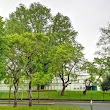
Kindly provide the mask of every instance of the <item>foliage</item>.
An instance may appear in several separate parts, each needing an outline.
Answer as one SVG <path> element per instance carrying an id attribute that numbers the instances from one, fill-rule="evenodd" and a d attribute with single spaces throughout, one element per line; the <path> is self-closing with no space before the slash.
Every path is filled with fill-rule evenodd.
<path id="1" fill-rule="evenodd" d="M 7 76 L 12 79 L 13 84 L 15 89 L 15 92 L 17 93 L 19 87 L 20 81 L 24 80 L 28 80 L 29 82 L 29 86 L 30 94 L 31 96 L 31 91 L 32 81 L 35 73 L 36 74 L 38 71 L 40 75 L 40 73 L 42 68 L 42 66 L 39 61 L 39 60 L 41 57 L 49 39 L 48 38 L 47 36 L 40 34 L 24 33 L 25 34 L 17 35 L 19 34 L 14 34 L 6 37 L 7 39 L 7 47 L 6 49 L 7 53 L 6 57 L 7 61 L 7 71 L 6 76 Z M 27 79 L 22 78 L 25 76 Z M 16 94 L 15 93 L 15 95 L 16 98 Z"/>
<path id="2" fill-rule="evenodd" d="M 50 39 L 51 43 L 50 41 L 51 46 L 54 45 L 58 45 L 62 44 L 69 43 L 75 44 L 76 43 L 75 38 L 77 35 L 77 33 L 74 29 L 70 20 L 68 16 L 65 16 L 58 12 L 54 17 L 53 16 L 52 22 L 49 28 L 48 37 L 49 35 Z"/>
<path id="3" fill-rule="evenodd" d="M 109 57 L 110 53 L 110 24 L 108 24 L 108 26 L 104 28 L 101 28 L 101 36 L 99 37 L 99 41 L 97 43 L 98 48 L 99 46 L 99 51 L 98 51 L 95 53 L 102 57 Z"/>
<path id="4" fill-rule="evenodd" d="M 60 13 L 58 13 L 54 16 L 52 18 L 52 16 L 49 9 L 39 3 L 31 3 L 28 9 L 25 5 L 21 4 L 17 7 L 15 11 L 10 14 L 8 19 L 6 19 L 5 28 L 5 32 L 8 37 L 7 38 L 8 42 L 7 49 L 7 74 L 6 72 L 7 77 L 11 77 L 13 82 L 15 81 L 17 85 L 16 84 L 17 88 L 20 83 L 20 80 L 22 83 L 25 79 L 28 80 L 30 105 L 32 105 L 32 85 L 40 84 L 43 85 L 47 84 L 51 82 L 53 78 L 57 76 L 61 78 L 63 88 L 62 91 L 61 95 L 64 95 L 65 88 L 70 84 L 71 84 L 74 78 L 76 80 L 77 75 L 76 74 L 76 73 L 79 69 L 80 62 L 83 56 L 82 49 L 83 51 L 83 46 L 79 43 L 76 40 L 77 33 L 74 29 L 70 20 L 69 17 L 65 16 Z"/>
<path id="5" fill-rule="evenodd" d="M 110 24 L 107 24 L 109 25 L 103 28 L 101 28 L 101 36 L 99 38 L 99 42 L 98 40 L 97 45 L 99 49 L 100 50 L 96 51 L 96 53 L 100 58 L 101 56 L 102 61 L 101 62 L 103 63 L 102 70 L 100 71 L 105 72 L 105 75 L 104 73 L 103 78 L 107 79 L 106 76 L 109 77 L 107 75 L 109 74 L 110 70 Z M 102 84 L 102 85 L 107 82 L 106 81 L 106 79 Z M 106 90 L 107 89 L 104 85 L 103 87 L 105 87 L 105 89 L 103 88 L 101 89 Z"/>
<path id="6" fill-rule="evenodd" d="M 109 74 L 110 72 L 110 56 L 106 57 L 104 59 L 104 65 L 106 69 L 106 73 Z"/>
<path id="7" fill-rule="evenodd" d="M 76 42 L 75 38 L 77 34 L 77 33 L 74 29 L 69 18 L 68 17 L 61 14 L 62 13 L 58 13 L 53 17 L 52 21 L 52 25 L 51 23 L 50 29 L 48 33 L 48 35 L 50 38 L 50 55 L 49 53 L 50 58 L 50 62 L 51 62 L 49 70 L 51 70 L 52 73 L 54 73 L 54 76 L 60 77 L 60 78 L 62 82 L 62 90 L 61 95 L 64 95 L 65 88 L 70 84 L 71 84 L 73 80 L 71 80 L 72 78 L 76 79 L 76 74 L 72 73 L 73 70 L 75 73 L 75 69 L 77 65 L 77 64 L 81 59 L 83 57 L 83 53 L 82 52 L 83 48 L 82 45 L 77 42 Z"/>
<path id="8" fill-rule="evenodd" d="M 106 76 L 106 68 L 105 63 L 106 59 L 104 58 L 94 58 L 94 60 L 95 61 L 91 62 L 86 61 L 82 67 L 82 71 L 83 70 L 87 72 L 88 75 L 89 73 L 89 77 L 84 80 L 86 81 L 84 81 L 86 89 L 85 89 L 83 93 L 86 94 L 87 89 L 91 86 L 96 85 L 100 85 L 101 81 L 101 80 L 104 76 L 105 74 Z"/>
<path id="9" fill-rule="evenodd" d="M 4 18 L 0 16 L 0 73 L 1 77 L 0 75 L 0 80 L 3 79 L 2 77 L 5 70 L 5 50 L 6 44 L 5 37 L 3 37 L 5 33 L 4 32 L 4 25 L 5 23 L 2 19 Z"/>
<path id="10" fill-rule="evenodd" d="M 28 9 L 24 4 L 20 4 L 19 7 L 17 7 L 15 12 L 12 12 L 9 16 L 9 17 L 6 21 L 5 25 L 6 29 L 6 31 L 8 35 L 16 33 L 20 34 L 24 34 L 26 32 L 30 33 L 44 33 L 46 34 L 48 30 L 51 18 L 51 16 L 50 9 L 49 9 L 41 4 L 39 3 L 35 3 L 35 2 L 30 4 L 30 5 Z M 35 74 L 34 73 L 33 85 L 36 85 L 38 83 L 44 84 L 44 80 L 46 84 L 47 83 L 48 83 L 50 79 L 52 79 L 53 78 L 51 76 L 48 72 L 49 61 L 48 60 L 48 51 L 49 47 L 47 43 L 46 42 L 49 39 L 43 39 L 45 40 L 45 43 L 42 38 L 41 40 L 40 38 L 40 34 L 39 35 L 39 43 L 44 43 L 43 45 L 44 45 L 43 47 L 39 47 L 39 46 L 38 42 L 38 40 L 34 46 L 32 43 L 32 45 L 28 43 L 28 40 L 31 38 L 28 38 L 27 43 L 26 45 L 26 41 L 24 46 L 27 47 L 24 49 L 26 54 L 28 54 L 26 59 L 26 56 L 24 60 L 26 63 L 27 59 L 29 62 L 28 56 L 29 58 L 29 53 L 31 58 L 31 54 L 35 55 L 32 53 L 40 51 L 41 55 L 37 55 L 38 56 L 34 57 L 34 61 L 30 61 L 31 64 L 30 65 L 32 64 L 33 67 L 31 68 L 37 69 L 35 70 L 33 70 Z M 38 50 L 34 50 L 33 47 L 38 48 L 36 49 Z M 28 49 L 29 48 L 34 51 L 33 52 Z M 30 45 L 31 47 L 28 46 Z M 21 42 L 23 42 L 22 40 Z M 37 43 L 37 47 L 36 45 Z M 37 57 L 39 56 L 39 58 Z M 36 63 L 37 61 L 37 65 Z M 37 70 L 37 72 L 35 71 Z M 27 53 L 26 51 L 27 50 Z M 39 48 L 39 50 L 38 49 Z"/>
<path id="11" fill-rule="evenodd" d="M 106 80 L 105 78 L 101 85 L 101 89 L 104 91 L 106 91 L 110 90 L 110 75 L 106 76 Z"/>
<path id="12" fill-rule="evenodd" d="M 4 34 L 4 26 L 5 22 L 3 21 L 3 17 L 0 16 L 0 36 L 3 36 Z"/>
<path id="13" fill-rule="evenodd" d="M 5 81 L 6 83 L 10 83 L 11 86 L 14 86 L 14 106 L 17 106 L 17 94 L 16 96 L 19 87 L 20 79 L 22 76 L 23 64 L 23 60 L 22 51 L 20 51 L 21 44 L 20 40 L 21 42 L 21 36 L 20 36 L 16 34 L 9 36 L 6 37 L 7 41 L 7 45 L 6 50 L 7 54 L 6 55 L 6 70 L 5 75 L 6 73 L 7 81 L 5 78 Z"/>
<path id="14" fill-rule="evenodd" d="M 53 57 L 49 59 L 51 59 L 50 71 L 55 75 L 53 76 L 60 77 L 61 79 L 63 88 L 62 91 L 63 92 L 64 89 L 65 91 L 65 88 L 75 80 L 76 80 L 76 71 L 78 71 L 78 66 L 77 64 L 81 59 L 83 55 L 81 52 L 81 50 L 77 47 L 74 46 L 74 47 L 70 44 L 61 44 L 63 45 L 53 46 L 53 48 L 51 50 L 50 57 Z M 62 96 L 63 93 L 61 93 Z"/>
<path id="15" fill-rule="evenodd" d="M 22 4 L 19 5 L 19 7 L 17 7 L 15 12 L 13 12 L 9 15 L 9 19 L 6 20 L 6 30 L 7 34 L 19 33 L 17 34 L 19 34 L 27 32 L 42 33 L 46 33 L 47 29 L 49 24 L 48 24 L 51 18 L 50 8 L 49 10 L 48 8 L 44 6 L 39 3 L 33 3 L 31 4 L 30 4 L 29 8 L 26 8 L 26 6 Z"/>

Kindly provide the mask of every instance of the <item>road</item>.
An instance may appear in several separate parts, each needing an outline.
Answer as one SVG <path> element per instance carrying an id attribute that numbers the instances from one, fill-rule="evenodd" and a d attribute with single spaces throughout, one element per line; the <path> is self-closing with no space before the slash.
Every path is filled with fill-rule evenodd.
<path id="1" fill-rule="evenodd" d="M 76 101 L 59 101 L 45 100 L 40 100 L 40 103 L 39 103 L 35 100 L 33 100 L 33 106 L 39 106 L 37 105 L 42 106 L 46 105 L 45 106 L 47 105 L 54 106 L 52 105 L 56 106 L 54 105 L 59 106 L 57 105 L 62 106 L 75 106 L 79 107 L 84 108 L 87 110 L 110 110 L 110 102 L 96 101 L 95 103 L 94 100 L 92 104 L 93 106 L 92 105 L 93 109 L 91 109 L 91 105 L 89 101 L 84 101 L 86 102 L 82 101 L 83 102 L 78 101 L 74 102 Z M 8 104 L 8 100 L 0 100 L 0 106 L 13 106 L 13 101 L 11 101 L 11 104 Z M 28 106 L 28 100 L 24 100 L 20 101 L 19 99 L 18 104 L 18 106 L 24 105 L 25 107 L 25 105 Z"/>
<path id="2" fill-rule="evenodd" d="M 104 103 L 106 102 L 93 102 L 92 107 L 92 109 L 91 109 L 91 105 L 90 102 L 77 102 L 67 101 L 69 102 L 65 101 L 67 102 L 55 102 L 55 105 L 59 105 L 64 106 L 64 105 L 75 106 L 87 109 L 87 110 L 106 110 L 110 110 L 110 103 L 108 102 Z"/>

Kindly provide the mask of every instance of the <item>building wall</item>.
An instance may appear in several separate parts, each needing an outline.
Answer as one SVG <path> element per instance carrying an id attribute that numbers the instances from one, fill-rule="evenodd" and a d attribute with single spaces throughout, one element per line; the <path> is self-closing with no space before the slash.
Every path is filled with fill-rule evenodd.
<path id="1" fill-rule="evenodd" d="M 69 86 L 65 89 L 68 90 L 84 90 L 85 88 L 84 80 L 90 76 L 87 74 L 79 74 L 77 80 L 72 82 L 72 84 L 68 85 Z M 52 82 L 48 85 L 47 85 L 43 88 L 46 90 L 62 90 L 62 86 L 63 88 L 62 83 L 62 82 L 60 78 L 59 77 L 55 77 Z M 9 85 L 7 84 L 3 84 L 5 83 L 1 82 L 0 87 L 0 91 L 8 91 L 9 89 Z M 19 90 L 24 90 L 24 91 L 28 90 L 28 85 L 26 81 L 26 84 L 25 84 L 21 86 L 20 86 Z M 31 89 L 36 90 L 37 90 L 37 86 L 36 86 Z M 100 89 L 98 86 L 98 91 Z M 14 90 L 14 88 L 11 89 Z"/>
<path id="2" fill-rule="evenodd" d="M 68 85 L 69 86 L 65 89 L 68 90 L 84 90 L 85 88 L 84 80 L 90 76 L 88 74 L 84 74 L 82 75 L 78 75 L 77 81 L 73 81 L 72 84 Z M 48 90 L 61 90 L 62 88 L 62 82 L 60 78 L 59 77 L 55 77 L 50 85 L 46 86 L 45 89 Z M 72 78 L 71 77 L 71 79 L 72 79 Z"/>

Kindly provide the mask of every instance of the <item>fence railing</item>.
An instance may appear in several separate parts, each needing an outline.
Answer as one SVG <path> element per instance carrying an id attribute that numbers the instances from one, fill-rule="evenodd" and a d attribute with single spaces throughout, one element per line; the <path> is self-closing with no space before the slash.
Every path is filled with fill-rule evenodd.
<path id="1" fill-rule="evenodd" d="M 33 91 L 32 93 L 33 99 L 39 99 L 37 98 L 42 99 L 58 99 L 62 100 L 60 99 L 69 100 L 99 100 L 103 101 L 106 100 L 110 100 L 110 92 L 108 91 L 109 92 L 97 91 L 87 91 L 86 96 L 85 94 L 84 96 L 82 91 L 66 91 L 64 92 L 64 96 L 59 95 L 61 94 L 61 91 L 51 90 L 38 90 L 40 91 L 36 90 L 38 91 Z M 18 99 L 28 99 L 29 95 L 28 91 L 18 91 L 17 95 Z M 8 99 L 9 97 L 9 92 L 7 91 L 0 91 L 0 99 Z M 14 97 L 13 90 L 10 95 L 10 98 L 13 99 Z"/>

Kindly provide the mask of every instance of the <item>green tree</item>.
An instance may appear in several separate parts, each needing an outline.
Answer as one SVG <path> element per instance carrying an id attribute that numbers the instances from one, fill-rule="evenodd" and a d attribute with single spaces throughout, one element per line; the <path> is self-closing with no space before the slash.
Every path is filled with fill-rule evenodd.
<path id="1" fill-rule="evenodd" d="M 5 84 L 9 87 L 9 94 L 8 94 L 9 95 L 8 98 L 9 98 L 9 104 L 11 100 L 11 91 L 13 86 L 13 78 L 12 78 L 12 74 L 7 73 L 7 74 L 5 73 L 5 76 L 3 80 Z M 6 69 L 9 70 L 9 69 Z M 5 72 L 6 72 L 6 71 Z"/>
<path id="2" fill-rule="evenodd" d="M 2 36 L 6 33 L 3 32 L 5 32 L 4 27 L 5 22 L 3 21 L 3 17 L 0 16 L 0 36 Z"/>
<path id="3" fill-rule="evenodd" d="M 22 38 L 18 35 L 16 34 L 13 35 L 5 37 L 7 38 L 7 42 L 6 53 L 7 51 L 6 58 L 6 68 L 7 68 L 5 73 L 5 77 L 6 76 L 10 78 L 12 79 L 11 81 L 13 82 L 14 90 L 14 107 L 18 106 L 17 105 L 17 93 L 19 86 L 19 82 L 22 75 L 23 65 L 23 60 L 22 62 L 23 57 L 22 55 L 22 51 L 20 51 L 21 43 Z M 7 79 L 8 82 L 8 78 Z"/>
<path id="4" fill-rule="evenodd" d="M 84 70 L 89 76 L 90 77 L 86 78 L 84 82 L 85 86 L 85 91 L 84 89 L 83 94 L 86 94 L 87 91 L 91 86 L 96 85 L 100 85 L 101 81 L 101 80 L 106 73 L 105 60 L 104 58 L 94 58 L 94 61 L 92 62 L 88 62 L 90 61 L 85 62 L 82 68 L 82 70 Z"/>
<path id="5" fill-rule="evenodd" d="M 9 19 L 6 20 L 6 26 L 7 34 L 11 34 L 16 33 L 20 34 L 26 32 L 42 33 L 46 33 L 47 29 L 48 29 L 49 23 L 51 18 L 50 9 L 48 9 L 48 8 L 44 6 L 39 3 L 33 3 L 31 4 L 30 4 L 29 8 L 26 8 L 25 5 L 21 4 L 20 3 L 19 7 L 17 7 L 15 12 L 13 12 L 9 15 Z"/>
<path id="6" fill-rule="evenodd" d="M 46 50 L 46 48 L 45 48 L 42 55 L 41 55 L 38 59 L 36 55 L 36 58 L 34 57 L 37 61 L 39 64 L 35 66 L 36 69 L 38 68 L 36 66 L 37 66 L 41 69 L 40 70 L 36 72 L 36 74 L 40 73 L 44 74 L 44 78 L 46 75 L 51 77 L 52 77 L 50 70 L 52 70 L 49 68 L 53 68 L 51 64 L 54 62 L 51 56 L 52 54 L 53 56 L 52 51 L 53 53 L 55 52 L 54 49 L 55 48 L 55 49 L 64 47 L 65 53 L 66 51 L 68 52 L 69 51 L 70 53 L 70 55 L 66 53 L 64 54 L 67 54 L 68 58 L 67 62 L 65 64 L 65 61 L 63 62 L 65 66 L 70 65 L 68 64 L 73 63 L 73 65 L 79 62 L 82 56 L 83 56 L 82 51 L 83 48 L 82 45 L 77 42 L 76 42 L 75 38 L 77 34 L 77 33 L 74 29 L 70 20 L 67 16 L 63 16 L 62 14 L 58 13 L 53 17 L 52 16 L 49 9 L 39 3 L 32 3 L 29 8 L 27 8 L 22 4 L 21 3 L 19 7 L 17 7 L 16 11 L 10 14 L 9 19 L 6 20 L 6 26 L 5 24 L 7 34 L 11 34 L 16 33 L 21 34 L 25 32 L 40 33 L 45 33 L 48 37 L 49 35 L 49 43 Z M 30 63 L 34 60 L 31 60 L 33 59 L 34 52 L 36 53 L 36 49 L 33 53 L 31 51 L 27 58 L 24 59 L 27 61 L 27 67 L 26 65 L 27 73 L 31 70 L 28 70 L 31 64 L 28 63 Z M 69 46 L 73 49 L 67 51 L 67 46 Z M 27 47 L 26 49 L 24 53 L 28 53 L 30 50 L 29 51 Z M 62 54 L 63 58 L 61 59 L 66 58 L 65 55 Z M 59 55 L 54 58 L 58 59 Z M 72 70 L 73 69 L 70 69 L 70 74 Z M 58 64 L 53 66 L 57 66 L 58 68 Z M 73 57 L 71 57 L 72 54 L 73 52 Z M 41 65 L 40 68 L 38 65 Z M 36 44 L 37 45 L 38 45 L 37 41 Z M 56 45 L 57 46 L 59 47 L 56 48 Z M 27 49 L 28 52 L 26 52 Z M 35 71 L 34 72 L 31 73 L 35 73 Z M 61 60 L 60 60 L 59 61 L 63 61 Z M 53 72 L 55 73 L 54 70 Z M 33 47 L 35 47 L 34 45 Z M 61 67 L 60 69 L 62 69 Z M 28 42 L 27 43 L 28 45 Z M 69 58 L 70 57 L 70 60 Z M 48 74 L 49 72 L 49 75 Z M 63 92 L 62 93 L 63 95 Z"/>
<path id="7" fill-rule="evenodd" d="M 108 73 L 109 75 L 110 71 L 110 56 L 109 56 L 105 58 L 105 62 L 104 62 L 106 69 L 106 70 Z"/>
<path id="8" fill-rule="evenodd" d="M 48 33 L 49 35 L 47 36 L 50 36 L 51 47 L 53 45 L 58 45 L 67 43 L 71 43 L 75 44 L 76 43 L 75 38 L 77 36 L 77 32 L 75 31 L 69 18 L 70 17 L 65 16 L 60 13 L 58 13 L 53 17 L 52 22 L 50 26 L 50 29 Z"/>
<path id="9" fill-rule="evenodd" d="M 106 72 L 104 73 L 106 73 L 104 77 L 106 77 L 110 72 L 110 24 L 109 22 L 108 26 L 104 27 L 100 29 L 101 31 L 101 36 L 100 36 L 98 41 L 97 44 L 99 50 L 95 52 L 96 54 L 96 56 L 97 54 L 99 58 L 100 57 L 105 60 L 104 61 L 103 63 L 105 68 L 106 68 Z"/>
<path id="10" fill-rule="evenodd" d="M 63 86 L 61 93 L 61 95 L 64 95 L 65 88 L 70 84 L 72 83 L 71 77 L 73 76 L 74 77 L 76 76 L 73 71 L 77 66 L 77 65 L 80 61 L 83 55 L 82 51 L 83 49 L 82 45 L 77 42 L 76 41 L 75 39 L 77 35 L 77 33 L 74 29 L 70 20 L 69 17 L 65 16 L 60 13 L 58 13 L 53 17 L 51 25 L 49 29 L 48 35 L 50 38 L 50 45 L 51 57 L 50 59 L 52 64 L 51 64 L 50 68 L 51 68 L 53 73 L 57 76 L 59 76 L 62 82 L 62 86 Z"/>
<path id="11" fill-rule="evenodd" d="M 99 29 L 101 30 L 101 36 L 100 36 L 98 41 L 97 44 L 97 45 L 99 49 L 100 50 L 95 53 L 102 57 L 106 57 L 110 56 L 110 24 L 108 24 L 108 26 L 104 28 Z"/>
<path id="12" fill-rule="evenodd" d="M 5 23 L 2 19 L 4 18 L 0 16 L 0 73 L 2 76 L 5 70 L 5 49 L 6 45 L 4 44 L 6 44 L 4 34 L 5 34 L 4 31 L 4 25 Z M 1 76 L 1 78 L 2 78 L 2 77 Z"/>
<path id="13" fill-rule="evenodd" d="M 107 75 L 105 79 L 104 80 L 101 85 L 101 89 L 104 91 L 106 91 L 110 90 L 110 75 Z"/>
<path id="14" fill-rule="evenodd" d="M 7 73 L 6 73 L 9 77 L 9 73 L 13 81 L 14 91 L 14 106 L 17 106 L 17 98 L 16 93 L 17 93 L 21 78 L 22 78 L 24 74 L 26 76 L 28 81 L 29 81 L 29 106 L 33 105 L 32 104 L 32 83 L 34 75 L 35 74 L 39 72 L 40 73 L 41 66 L 42 66 L 39 61 L 39 60 L 42 55 L 45 48 L 44 48 L 48 41 L 49 40 L 47 36 L 40 34 L 25 33 L 20 35 L 16 34 L 12 35 L 7 37 L 8 42 L 7 49 Z"/>
<path id="15" fill-rule="evenodd" d="M 6 19 L 5 28 L 6 28 L 6 32 L 8 35 L 18 33 L 16 34 L 21 34 L 25 32 L 31 32 L 31 30 L 29 26 L 28 19 L 27 14 L 28 16 L 28 12 L 27 9 L 24 5 L 20 4 L 19 7 L 17 7 L 15 12 L 13 12 L 10 14 L 8 19 Z"/>
<path id="16" fill-rule="evenodd" d="M 25 5 L 21 4 L 17 7 L 15 12 L 13 12 L 9 15 L 9 19 L 6 20 L 6 24 L 5 25 L 7 34 L 9 35 L 10 34 L 19 33 L 17 34 L 22 34 L 26 32 L 39 33 L 47 33 L 49 29 L 48 30 L 51 20 L 51 16 L 50 9 L 48 9 L 48 8 L 44 6 L 39 3 L 34 3 L 30 4 L 29 8 L 26 8 Z M 48 59 L 48 48 L 49 46 L 45 48 L 44 55 L 43 53 L 39 59 L 39 64 L 43 66 L 42 67 L 40 71 L 40 74 L 42 70 L 42 73 L 46 73 L 44 75 L 44 78 L 48 72 L 47 73 L 48 69 L 49 62 Z M 43 77 L 42 74 L 41 76 Z M 37 80 L 36 83 L 38 82 Z M 37 79 L 38 81 L 38 78 Z"/>
<path id="17" fill-rule="evenodd" d="M 91 87 L 94 81 L 96 76 L 94 75 L 96 72 L 96 68 L 93 62 L 87 62 L 89 61 L 85 62 L 82 68 L 84 69 L 81 69 L 85 71 L 83 72 L 85 72 L 90 76 L 84 80 L 85 87 L 85 91 L 84 89 L 83 94 L 86 94 L 87 91 L 90 87 L 90 85 Z"/>
<path id="18" fill-rule="evenodd" d="M 73 48 L 72 44 L 61 44 L 63 45 L 54 46 L 51 51 L 51 54 L 50 54 L 52 58 L 51 57 L 51 62 L 50 69 L 54 75 L 55 77 L 59 77 L 61 79 L 62 83 L 62 88 L 61 95 L 64 95 L 64 92 L 67 86 L 73 82 L 75 80 L 76 80 L 77 75 L 76 71 L 78 71 L 78 64 L 80 61 L 83 55 L 81 51 L 82 49 L 80 46 L 79 49 L 76 45 L 76 47 L 74 46 Z"/>
<path id="19" fill-rule="evenodd" d="M 51 16 L 50 9 L 49 9 L 43 5 L 42 5 L 39 3 L 32 3 L 29 8 L 29 14 L 28 12 L 30 26 L 32 31 L 32 32 L 41 33 L 46 33 L 48 29 L 49 24 L 51 19 Z"/>
<path id="20" fill-rule="evenodd" d="M 0 81 L 3 81 L 5 78 L 5 73 L 6 67 L 5 69 L 6 65 L 6 55 L 5 57 L 6 53 L 6 45 L 5 32 L 4 26 L 5 22 L 3 21 L 3 17 L 0 16 Z"/>
<path id="21" fill-rule="evenodd" d="M 45 46 L 48 42 L 48 40 L 49 40 L 47 36 L 40 34 L 38 34 L 26 33 L 22 35 L 23 38 L 21 51 L 23 52 L 24 62 L 24 68 L 25 66 L 24 70 L 28 79 L 29 83 L 29 106 L 32 106 L 32 85 L 33 79 L 37 73 L 41 74 L 42 65 L 40 61 L 39 60 L 42 56 L 44 53 L 43 54 L 45 47 Z"/>

